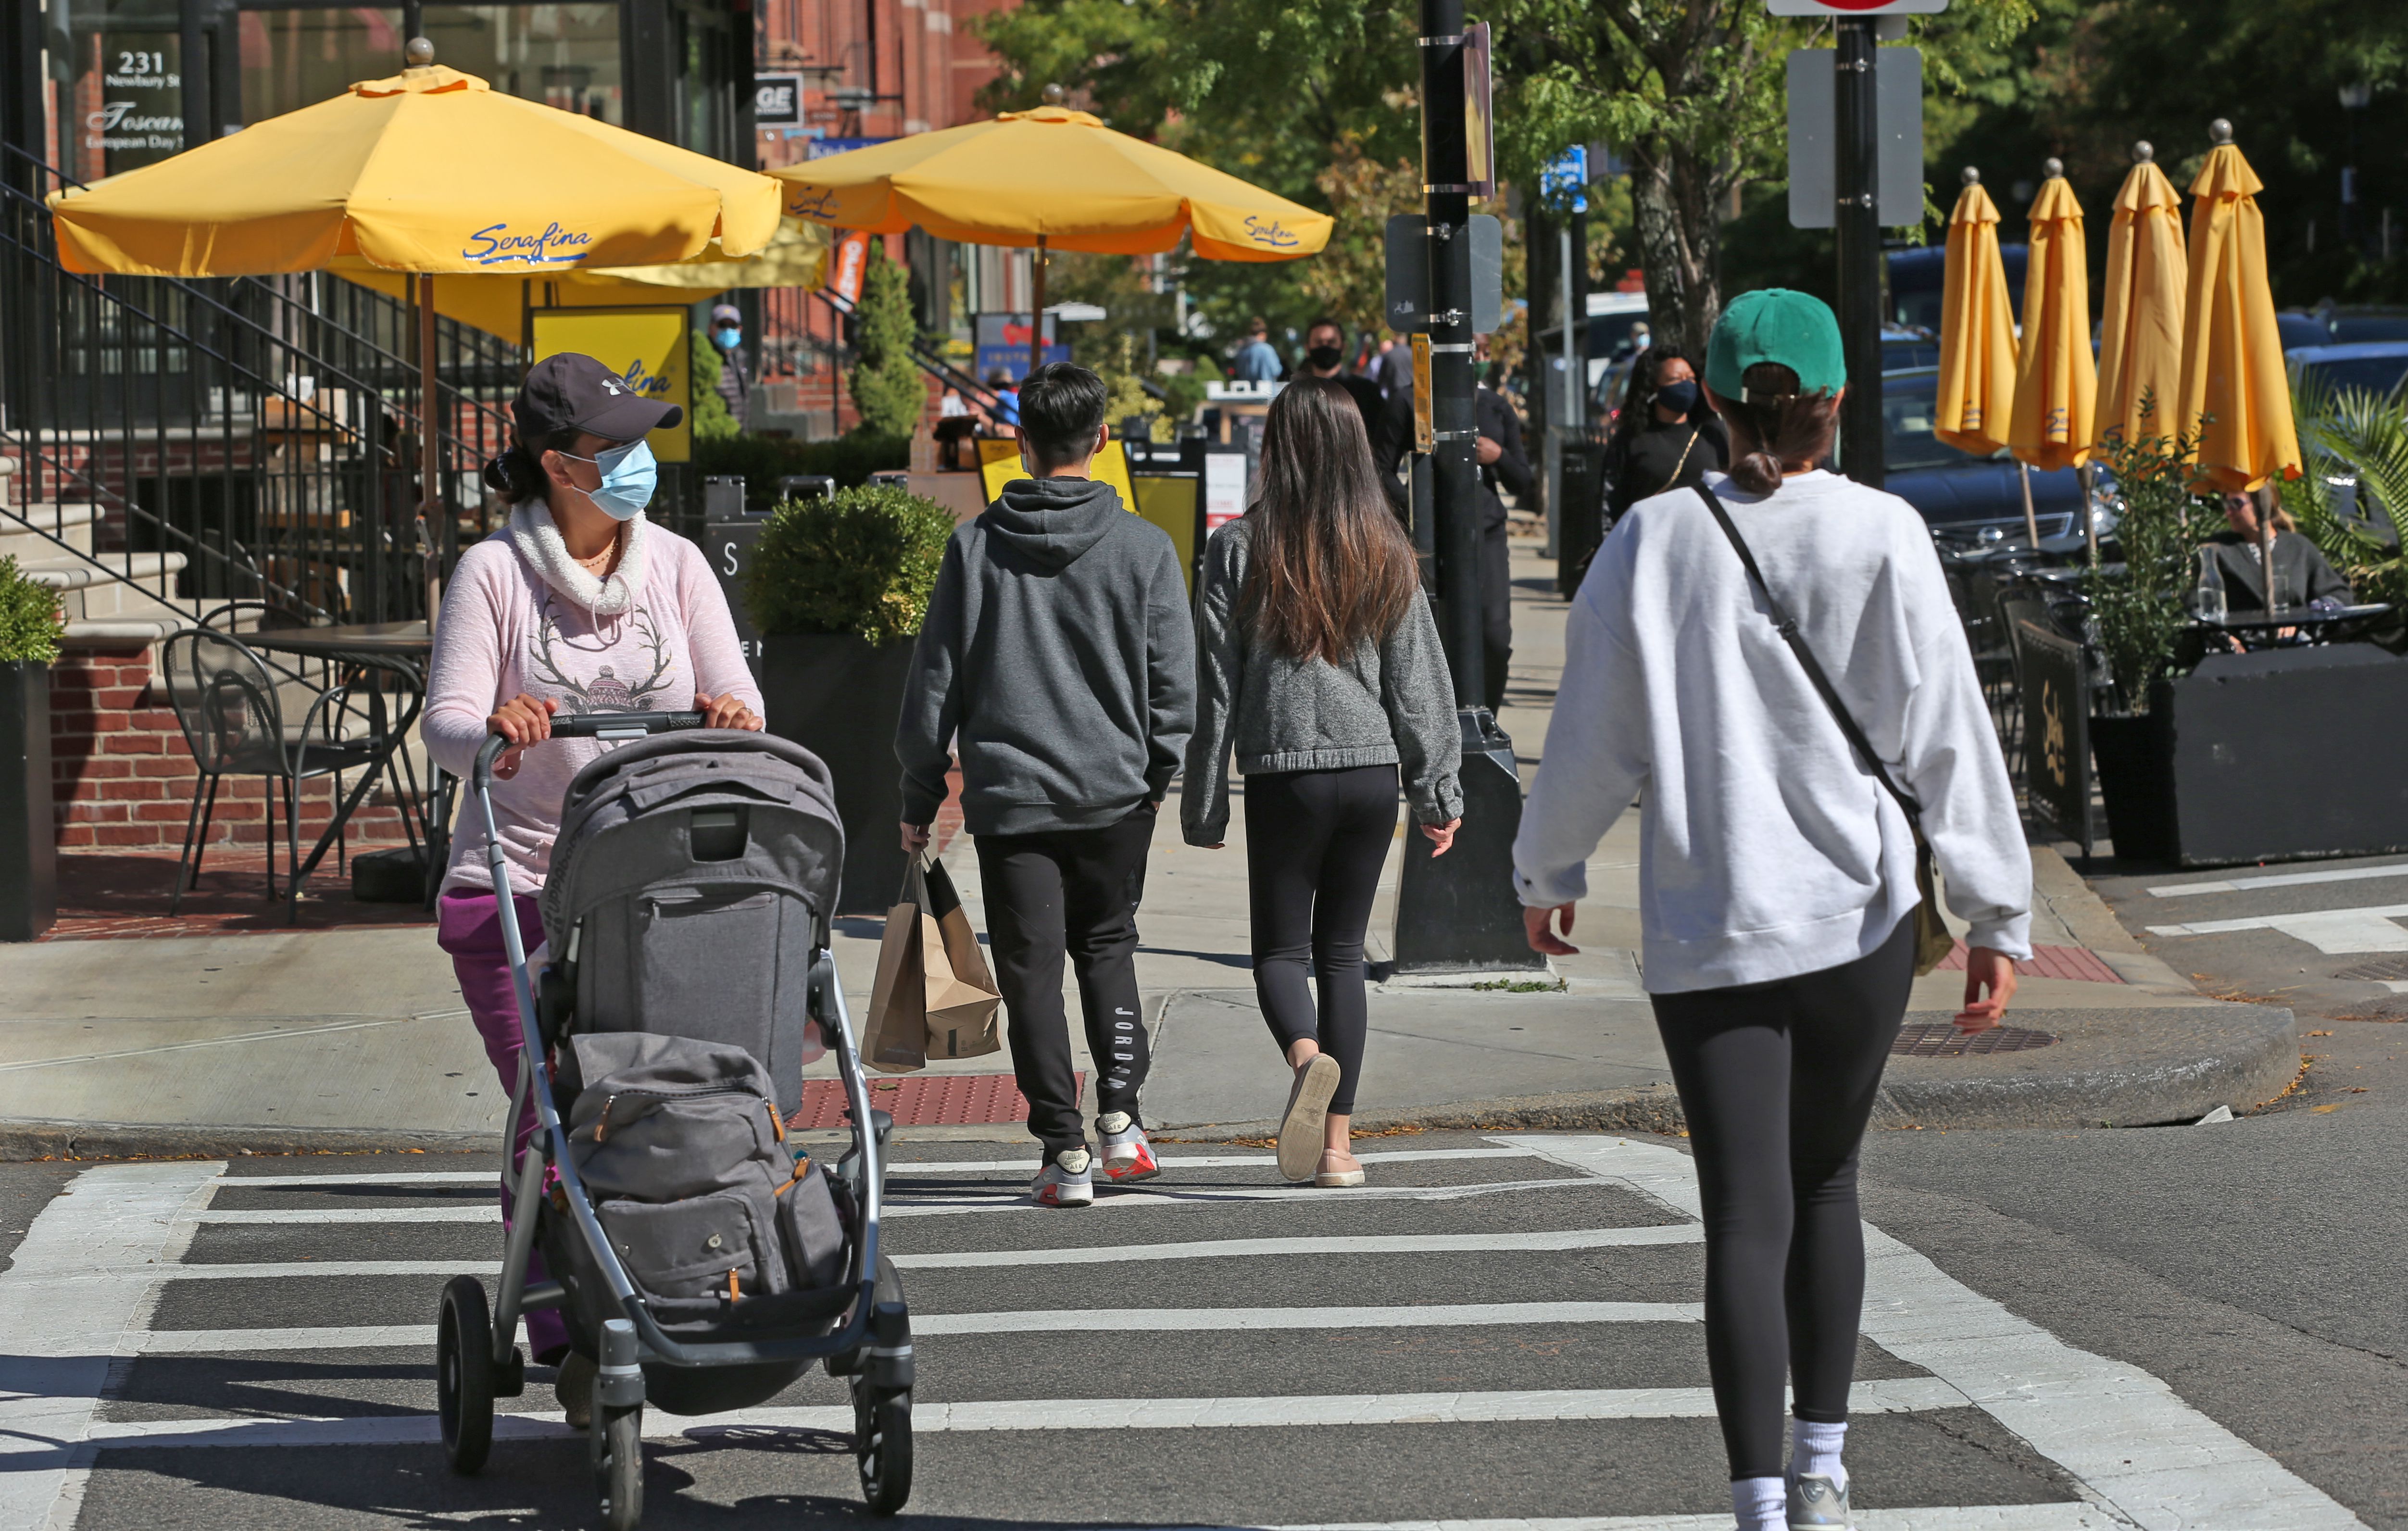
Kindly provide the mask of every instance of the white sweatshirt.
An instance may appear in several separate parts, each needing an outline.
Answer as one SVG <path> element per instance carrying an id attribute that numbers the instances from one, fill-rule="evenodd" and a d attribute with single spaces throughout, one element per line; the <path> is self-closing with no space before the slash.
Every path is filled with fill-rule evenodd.
<path id="1" fill-rule="evenodd" d="M 1917 902 L 1913 838 L 1904 813 L 1854 751 L 1756 596 L 1741 562 L 1698 494 L 1685 488 L 1641 502 L 1615 525 L 1570 608 L 1565 667 L 1544 751 L 1514 845 L 1515 886 L 1524 905 L 1550 908 L 1584 897 L 1587 857 L 1634 797 L 1642 795 L 1641 887 L 1645 988 L 1669 993 L 1762 982 L 1840 966 L 1873 952 Z M 1708 476 L 1763 572 L 1899 788 L 1917 799 L 1951 908 L 1971 924 L 1969 942 L 2028 957 L 2031 886 L 2028 846 L 1961 627 L 1923 520 L 1903 500 L 1819 470 L 1785 479 L 1773 496 L 1748 495 L 1721 475 Z"/>

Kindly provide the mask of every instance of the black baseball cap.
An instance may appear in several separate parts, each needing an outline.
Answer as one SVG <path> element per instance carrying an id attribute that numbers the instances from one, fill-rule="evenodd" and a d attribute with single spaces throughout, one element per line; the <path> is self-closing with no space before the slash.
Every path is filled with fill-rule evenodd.
<path id="1" fill-rule="evenodd" d="M 684 416 L 681 406 L 644 396 L 624 378 L 593 356 L 566 351 L 543 359 L 531 368 L 511 408 L 521 437 L 532 441 L 560 430 L 575 429 L 622 442 L 638 440 L 653 430 L 677 425 Z"/>

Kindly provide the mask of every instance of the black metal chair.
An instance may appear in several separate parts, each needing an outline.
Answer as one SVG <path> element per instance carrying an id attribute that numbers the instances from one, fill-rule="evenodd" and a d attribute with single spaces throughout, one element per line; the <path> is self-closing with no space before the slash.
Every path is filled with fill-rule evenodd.
<path id="1" fill-rule="evenodd" d="M 226 776 L 260 776 L 265 782 L 265 851 L 269 897 L 275 897 L 275 804 L 282 797 L 288 854 L 288 917 L 297 913 L 301 864 L 298 838 L 300 781 L 371 766 L 377 756 L 377 740 L 341 737 L 337 729 L 348 703 L 348 686 L 337 685 L 316 692 L 297 729 L 286 729 L 281 695 L 285 680 L 257 652 L 228 634 L 199 628 L 174 634 L 162 648 L 162 661 L 170 702 L 198 769 L 171 911 L 179 910 L 182 893 L 197 882 L 220 785 Z"/>

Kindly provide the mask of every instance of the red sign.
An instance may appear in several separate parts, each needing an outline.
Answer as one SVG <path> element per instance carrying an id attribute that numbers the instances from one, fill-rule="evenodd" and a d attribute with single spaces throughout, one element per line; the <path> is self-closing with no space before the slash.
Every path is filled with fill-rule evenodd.
<path id="1" fill-rule="evenodd" d="M 1887 14 L 1938 14 L 1947 9 L 1948 0 L 1768 0 L 1768 9 L 1774 15 L 1816 17 L 1828 16 L 1858 17 Z"/>
<path id="2" fill-rule="evenodd" d="M 826 287 L 849 308 L 857 302 L 861 294 L 867 257 L 869 235 L 860 231 L 849 231 L 842 235 L 830 253 Z"/>

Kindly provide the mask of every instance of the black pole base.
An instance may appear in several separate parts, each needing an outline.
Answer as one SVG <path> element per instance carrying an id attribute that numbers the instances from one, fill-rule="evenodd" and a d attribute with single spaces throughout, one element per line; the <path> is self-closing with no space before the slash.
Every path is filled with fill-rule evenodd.
<path id="1" fill-rule="evenodd" d="M 58 898 L 56 832 L 52 820 L 52 755 L 50 724 L 50 670 L 45 663 L 18 662 L 0 665 L 0 942 L 35 941 L 55 924 Z"/>
<path id="2" fill-rule="evenodd" d="M 1484 708 L 1460 711 L 1464 738 L 1461 778 L 1465 802 L 1463 823 L 1447 855 L 1434 858 L 1425 836 L 1407 831 L 1394 942 L 1396 973 L 1545 970 L 1545 958 L 1528 947 L 1520 906 L 1512 889 L 1512 847 L 1518 831 L 1522 796 L 1512 744 Z"/>

